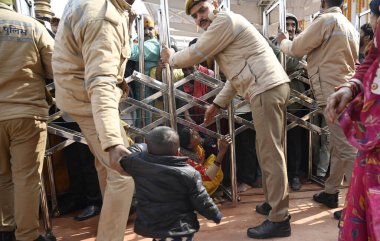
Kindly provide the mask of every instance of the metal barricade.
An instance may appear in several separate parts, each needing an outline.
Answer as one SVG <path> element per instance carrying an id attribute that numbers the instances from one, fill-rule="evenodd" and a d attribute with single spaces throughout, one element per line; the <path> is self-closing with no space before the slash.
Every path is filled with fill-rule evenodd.
<path id="1" fill-rule="evenodd" d="M 219 138 L 223 137 L 220 133 L 213 131 L 203 125 L 198 125 L 192 122 L 190 122 L 179 116 L 181 114 L 195 106 L 206 109 L 209 104 L 206 100 L 217 95 L 223 87 L 224 83 L 201 72 L 197 71 L 183 79 L 176 82 L 173 86 L 173 97 L 185 102 L 187 103 L 176 110 L 174 118 L 169 112 L 157 108 L 152 105 L 153 101 L 165 95 L 170 95 L 168 84 L 158 81 L 150 77 L 135 71 L 132 76 L 126 79 L 127 84 L 133 81 L 137 81 L 158 91 L 157 92 L 140 101 L 130 98 L 125 99 L 131 106 L 120 112 L 123 114 L 134 111 L 139 108 L 160 116 L 160 118 L 140 129 L 136 128 L 130 131 L 137 135 L 142 135 L 157 126 L 164 124 L 172 118 L 179 124 L 190 127 L 211 137 L 215 138 Z M 238 116 L 234 116 L 233 109 L 238 108 L 248 103 L 238 97 L 234 100 L 235 106 L 231 105 L 228 111 L 222 109 L 215 119 L 224 118 L 229 119 L 230 136 L 232 137 L 248 128 L 254 128 L 254 125 L 250 122 Z M 190 95 L 178 89 L 181 86 L 193 79 L 195 79 L 203 84 L 209 86 L 212 90 L 203 96 L 199 98 Z M 235 188 L 232 188 L 232 194 L 227 192 L 227 194 L 235 204 L 238 200 L 236 188 L 236 173 L 234 176 L 235 160 L 234 148 L 232 146 L 231 163 L 231 167 L 232 171 L 231 176 L 232 181 L 235 182 Z M 243 126 L 234 131 L 234 126 L 235 122 Z"/>
<path id="2" fill-rule="evenodd" d="M 355 26 L 358 32 L 359 32 L 362 24 L 362 19 L 363 17 L 368 15 L 369 13 L 370 15 L 370 9 L 369 9 L 365 11 L 358 14 L 357 14 L 356 18 L 356 22 Z"/>
<path id="3" fill-rule="evenodd" d="M 323 186 L 325 182 L 314 175 L 312 171 L 313 163 L 313 142 L 312 137 L 314 133 L 321 135 L 329 135 L 329 132 L 327 126 L 323 128 L 317 125 L 313 124 L 313 119 L 316 115 L 323 114 L 323 110 L 319 107 L 316 101 L 312 97 L 311 89 L 307 90 L 305 93 L 301 93 L 293 89 L 291 89 L 290 97 L 289 101 L 288 106 L 296 102 L 304 107 L 309 110 L 309 113 L 301 117 L 298 117 L 288 112 L 287 115 L 287 131 L 288 131 L 297 126 L 301 127 L 309 131 L 308 146 L 308 153 L 309 151 L 308 160 L 308 179 L 313 181 Z M 302 69 L 295 72 L 288 77 L 291 79 L 296 79 L 305 83 L 310 86 L 310 82 L 306 75 L 305 70 Z"/>
<path id="4" fill-rule="evenodd" d="M 139 71 L 143 74 L 145 69 L 144 52 L 144 20 L 142 15 L 139 15 L 136 19 L 137 30 L 139 38 L 138 40 L 139 48 Z M 140 119 L 139 126 L 145 126 L 146 117 L 144 111 L 141 111 L 139 117 Z M 139 88 L 139 95 L 141 99 L 143 99 L 145 95 L 145 85 L 140 85 Z"/>

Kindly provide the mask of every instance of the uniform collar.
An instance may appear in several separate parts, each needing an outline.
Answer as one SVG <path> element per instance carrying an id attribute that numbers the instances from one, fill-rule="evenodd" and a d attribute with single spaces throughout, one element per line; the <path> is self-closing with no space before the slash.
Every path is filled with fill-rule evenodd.
<path id="1" fill-rule="evenodd" d="M 110 0 L 112 3 L 117 9 L 118 10 L 122 12 L 124 12 L 131 9 L 131 5 L 129 4 L 124 0 Z"/>
<path id="2" fill-rule="evenodd" d="M 5 9 L 9 10 L 14 11 L 12 7 L 4 3 L 0 2 L 0 7 L 1 9 Z"/>
<path id="3" fill-rule="evenodd" d="M 323 12 L 323 14 L 326 13 L 342 13 L 342 10 L 338 7 L 333 7 L 329 8 Z"/>

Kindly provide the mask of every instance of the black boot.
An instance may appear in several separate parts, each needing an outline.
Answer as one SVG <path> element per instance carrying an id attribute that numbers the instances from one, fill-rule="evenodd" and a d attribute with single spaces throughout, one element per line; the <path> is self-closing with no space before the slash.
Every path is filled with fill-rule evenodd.
<path id="1" fill-rule="evenodd" d="M 256 212 L 262 215 L 264 215 L 268 216 L 270 211 L 271 211 L 272 207 L 266 202 L 263 202 L 265 203 L 256 206 Z"/>
<path id="2" fill-rule="evenodd" d="M 313 195 L 313 200 L 319 203 L 321 203 L 325 205 L 330 208 L 337 208 L 338 206 L 338 198 L 339 192 L 338 192 L 334 194 L 329 194 L 325 192 L 321 192 Z"/>
<path id="3" fill-rule="evenodd" d="M 290 221 L 290 215 L 287 220 L 280 222 L 272 222 L 268 220 L 266 220 L 260 225 L 256 227 L 250 228 L 247 231 L 247 233 L 248 237 L 258 239 L 264 239 L 278 237 L 289 237 L 291 234 L 291 229 L 289 219 Z"/>
<path id="4" fill-rule="evenodd" d="M 14 231 L 10 231 L 6 232 L 7 231 L 4 231 L 0 232 L 0 241 L 16 241 L 15 237 L 15 233 Z"/>

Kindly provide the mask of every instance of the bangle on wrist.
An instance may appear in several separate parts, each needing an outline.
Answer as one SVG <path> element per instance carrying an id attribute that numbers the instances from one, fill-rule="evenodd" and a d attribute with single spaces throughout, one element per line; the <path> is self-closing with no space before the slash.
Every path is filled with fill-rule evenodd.
<path id="1" fill-rule="evenodd" d="M 352 99 L 356 97 L 360 92 L 361 91 L 360 87 L 357 83 L 353 82 L 347 82 L 343 84 L 336 87 L 335 88 L 335 92 L 341 89 L 341 88 L 346 87 L 350 89 L 352 94 Z"/>

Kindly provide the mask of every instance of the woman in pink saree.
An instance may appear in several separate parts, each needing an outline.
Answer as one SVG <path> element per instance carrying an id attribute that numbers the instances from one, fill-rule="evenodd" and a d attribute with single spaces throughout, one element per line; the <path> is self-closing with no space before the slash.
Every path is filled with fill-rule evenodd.
<path id="1" fill-rule="evenodd" d="M 347 194 L 345 208 L 342 216 L 339 235 L 339 241 L 380 241 L 380 49 L 380 24 L 377 25 L 380 14 L 380 0 L 372 0 L 370 4 L 371 12 L 371 23 L 374 29 L 376 29 L 375 36 L 370 52 L 365 61 L 358 69 L 353 79 L 341 86 L 337 87 L 337 91 L 329 97 L 326 111 L 329 121 L 335 121 L 340 114 L 339 121 L 350 143 L 358 149 L 358 153 L 355 161 L 351 183 Z"/>

